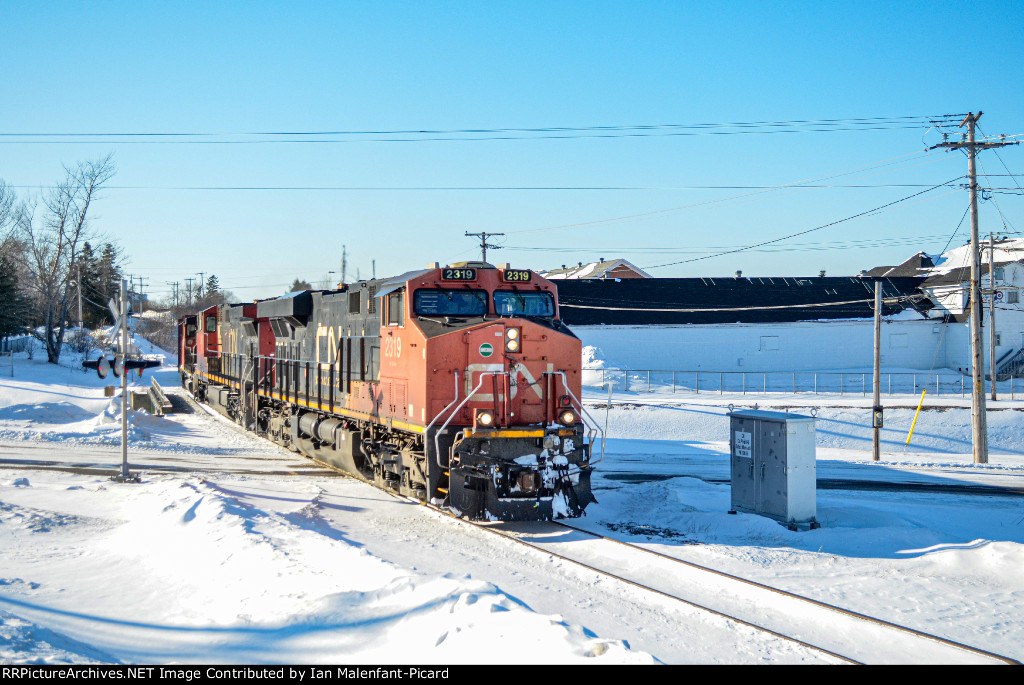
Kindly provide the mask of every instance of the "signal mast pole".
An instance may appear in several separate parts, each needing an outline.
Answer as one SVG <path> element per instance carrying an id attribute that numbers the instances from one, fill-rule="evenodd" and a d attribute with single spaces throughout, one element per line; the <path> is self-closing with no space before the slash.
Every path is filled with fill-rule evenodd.
<path id="1" fill-rule="evenodd" d="M 873 383 L 873 399 L 872 422 L 873 427 L 872 448 L 872 461 L 880 461 L 880 431 L 882 427 L 883 413 L 880 397 L 880 345 L 881 333 L 882 297 L 881 282 L 876 280 L 874 284 L 874 334 Z"/>
<path id="2" fill-rule="evenodd" d="M 127 279 L 122 279 L 120 289 L 119 317 L 120 327 L 120 353 L 115 356 L 120 357 L 121 403 L 122 464 L 120 472 L 110 479 L 119 482 L 138 482 L 139 478 L 129 472 L 128 461 L 128 395 L 127 378 L 129 371 L 127 363 L 128 345 L 128 320 L 129 312 Z"/>
<path id="3" fill-rule="evenodd" d="M 995 316 L 995 301 L 996 293 L 994 263 L 994 235 L 990 232 L 989 257 L 989 287 L 988 291 L 989 297 L 989 341 L 990 375 L 991 400 L 997 401 L 996 341 Z"/>
<path id="4" fill-rule="evenodd" d="M 1015 142 L 975 142 L 976 125 L 982 114 L 980 110 L 977 115 L 969 112 L 960 124 L 960 128 L 967 127 L 966 139 L 958 142 L 944 142 L 928 148 L 967 149 L 971 226 L 971 245 L 970 312 L 972 363 L 972 415 L 973 459 L 976 464 L 988 463 L 986 412 L 984 385 L 984 366 L 981 327 L 982 323 L 982 300 L 980 270 L 981 261 L 979 237 L 977 198 L 976 154 L 979 149 L 991 149 L 1019 143 Z"/>

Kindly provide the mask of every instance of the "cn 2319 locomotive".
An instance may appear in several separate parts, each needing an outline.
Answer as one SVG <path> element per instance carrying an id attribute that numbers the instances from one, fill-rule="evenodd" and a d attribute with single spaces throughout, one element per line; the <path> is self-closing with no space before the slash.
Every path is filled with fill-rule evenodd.
<path id="1" fill-rule="evenodd" d="M 476 520 L 539 520 L 580 516 L 591 501 L 591 453 L 599 430 L 593 420 L 585 424 L 581 395 L 581 343 L 559 319 L 555 286 L 532 271 L 470 262 L 406 273 L 397 277 L 341 285 L 337 290 L 303 291 L 249 304 L 219 305 L 180 320 L 178 327 L 180 372 L 183 388 L 224 415 L 280 445 L 381 487 Z"/>

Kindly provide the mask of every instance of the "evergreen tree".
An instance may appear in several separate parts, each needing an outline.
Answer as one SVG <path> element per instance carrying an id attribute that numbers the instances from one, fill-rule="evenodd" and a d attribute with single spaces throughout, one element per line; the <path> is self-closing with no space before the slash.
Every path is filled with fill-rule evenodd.
<path id="1" fill-rule="evenodd" d="M 205 295 L 210 296 L 218 294 L 220 291 L 218 278 L 215 275 L 211 275 L 207 280 L 205 286 Z"/>
<path id="2" fill-rule="evenodd" d="M 120 259 L 117 249 L 110 243 L 105 244 L 99 256 L 91 245 L 88 241 L 83 246 L 72 274 L 76 278 L 80 275 L 82 283 L 83 320 L 85 327 L 93 329 L 113 324 L 113 318 L 107 306 L 108 301 L 119 294 L 120 288 L 121 270 L 117 263 Z"/>
<path id="3" fill-rule="evenodd" d="M 311 290 L 313 289 L 311 285 L 307 282 L 303 280 L 296 278 L 293 283 L 288 292 L 294 292 L 298 291 Z"/>
<path id="4" fill-rule="evenodd" d="M 14 261 L 7 254 L 0 254 L 0 338 L 11 336 L 22 332 L 29 319 L 30 311 L 30 302 L 23 291 L 18 281 L 17 267 Z"/>

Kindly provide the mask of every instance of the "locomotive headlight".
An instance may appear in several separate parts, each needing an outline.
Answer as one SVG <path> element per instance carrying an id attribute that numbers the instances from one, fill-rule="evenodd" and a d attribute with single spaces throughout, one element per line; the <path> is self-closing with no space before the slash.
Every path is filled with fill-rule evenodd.
<path id="1" fill-rule="evenodd" d="M 520 339 L 521 331 L 517 328 L 508 328 L 505 332 L 505 350 L 508 352 L 518 352 L 520 348 Z"/>
<path id="2" fill-rule="evenodd" d="M 486 429 L 494 427 L 495 419 L 493 412 L 486 410 L 476 410 L 475 412 L 474 423 L 476 427 Z"/>
<path id="3" fill-rule="evenodd" d="M 566 426 L 570 426 L 578 422 L 578 418 L 576 414 L 572 409 L 560 411 L 558 418 L 559 422 Z"/>

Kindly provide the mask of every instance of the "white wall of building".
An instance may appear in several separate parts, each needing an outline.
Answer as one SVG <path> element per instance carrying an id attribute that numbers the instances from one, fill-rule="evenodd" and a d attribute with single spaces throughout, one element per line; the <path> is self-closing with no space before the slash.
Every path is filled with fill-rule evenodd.
<path id="1" fill-rule="evenodd" d="M 595 347 L 595 359 L 608 368 L 727 371 L 815 371 L 871 368 L 873 364 L 873 320 L 849 320 L 759 324 L 697 324 L 674 326 L 577 326 L 572 329 L 585 345 Z M 930 319 L 882 321 L 882 367 L 925 370 L 958 367 L 970 362 L 969 341 L 965 324 L 942 324 Z M 964 341 L 967 345 L 967 355 L 961 360 Z"/>

